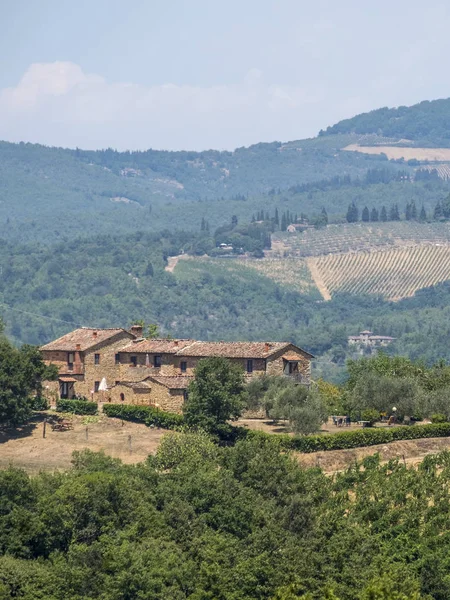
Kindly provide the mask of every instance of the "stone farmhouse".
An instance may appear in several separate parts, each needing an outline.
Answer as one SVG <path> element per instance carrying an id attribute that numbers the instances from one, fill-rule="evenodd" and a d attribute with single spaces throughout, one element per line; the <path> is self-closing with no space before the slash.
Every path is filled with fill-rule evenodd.
<path id="1" fill-rule="evenodd" d="M 187 339 L 146 339 L 142 337 L 142 326 L 133 326 L 129 331 L 124 329 L 103 329 L 81 328 L 67 334 L 41 347 L 41 352 L 46 363 L 56 365 L 59 370 L 58 381 L 45 383 L 46 395 L 52 400 L 82 396 L 94 401 L 134 404 L 145 404 L 157 406 L 164 410 L 180 412 L 187 395 L 187 389 L 194 375 L 195 367 L 200 359 L 215 356 L 224 357 L 241 366 L 248 378 L 265 374 L 289 376 L 301 384 L 310 384 L 312 354 L 288 342 L 206 342 Z"/>

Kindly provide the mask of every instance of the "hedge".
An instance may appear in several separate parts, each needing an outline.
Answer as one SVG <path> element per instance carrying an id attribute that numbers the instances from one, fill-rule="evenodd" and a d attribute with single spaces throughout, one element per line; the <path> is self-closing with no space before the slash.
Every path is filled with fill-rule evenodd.
<path id="1" fill-rule="evenodd" d="M 50 405 L 48 400 L 44 397 L 40 396 L 35 396 L 37 397 L 33 397 L 30 401 L 30 406 L 32 410 L 37 411 L 41 411 L 49 409 Z"/>
<path id="2" fill-rule="evenodd" d="M 292 450 L 305 453 L 311 453 L 319 451 L 349 449 L 387 443 L 395 441 L 450 436 L 450 423 L 439 423 L 435 424 L 379 428 L 365 428 L 358 430 L 329 434 L 298 436 L 290 436 L 286 434 L 272 434 L 229 425 L 221 426 L 215 433 L 221 443 L 235 444 L 238 440 L 254 438 L 269 440 L 283 450 Z M 176 429 L 184 424 L 183 416 L 175 413 L 171 413 L 149 406 L 105 404 L 102 411 L 109 417 L 115 417 L 125 420 L 139 422 L 167 429 Z"/>
<path id="3" fill-rule="evenodd" d="M 276 435 L 259 432 L 249 432 L 249 437 L 268 436 L 275 438 L 275 442 L 283 449 L 307 453 L 322 451 L 349 449 L 386 443 L 401 440 L 407 440 L 438 437 L 450 437 L 450 423 L 440 423 L 438 424 L 418 425 L 387 428 L 371 428 L 332 434 L 297 436 L 293 437 L 285 434 Z"/>
<path id="4" fill-rule="evenodd" d="M 57 401 L 56 407 L 56 411 L 61 412 L 67 412 L 80 415 L 93 415 L 97 414 L 98 407 L 97 403 L 81 400 L 75 400 L 61 399 Z"/>
<path id="5" fill-rule="evenodd" d="M 125 420 L 145 423 L 148 426 L 155 426 L 167 429 L 175 429 L 183 425 L 184 421 L 183 416 L 175 413 L 166 412 L 150 406 L 144 406 L 120 404 L 105 404 L 102 411 L 109 417 L 115 417 Z"/>

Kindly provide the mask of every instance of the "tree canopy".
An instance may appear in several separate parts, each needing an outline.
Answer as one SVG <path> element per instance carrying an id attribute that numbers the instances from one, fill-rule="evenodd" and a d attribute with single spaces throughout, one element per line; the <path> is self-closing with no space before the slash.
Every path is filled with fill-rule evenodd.
<path id="1" fill-rule="evenodd" d="M 201 427 L 208 431 L 214 431 L 218 426 L 226 424 L 228 420 L 238 418 L 245 406 L 246 394 L 244 383 L 244 371 L 240 366 L 222 357 L 211 357 L 200 360 L 196 367 L 194 380 L 190 383 L 188 391 L 188 398 L 184 406 L 183 410 L 186 421 L 189 425 Z"/>

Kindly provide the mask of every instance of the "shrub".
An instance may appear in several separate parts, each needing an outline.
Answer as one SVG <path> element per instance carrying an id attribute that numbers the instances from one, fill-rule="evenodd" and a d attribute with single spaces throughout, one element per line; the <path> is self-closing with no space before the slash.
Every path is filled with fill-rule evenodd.
<path id="1" fill-rule="evenodd" d="M 66 412 L 81 415 L 93 415 L 97 414 L 98 406 L 96 403 L 82 400 L 78 400 L 58 399 L 56 406 L 56 411 L 61 412 Z"/>
<path id="2" fill-rule="evenodd" d="M 30 406 L 32 410 L 37 411 L 48 410 L 50 406 L 48 401 L 45 397 L 39 396 L 35 396 L 37 397 L 33 397 L 30 401 Z"/>
<path id="3" fill-rule="evenodd" d="M 148 406 L 117 404 L 108 404 L 103 406 L 103 412 L 109 417 L 121 418 L 125 420 L 145 423 L 148 426 L 155 426 L 167 429 L 175 429 L 182 426 L 184 422 L 183 416 L 175 413 L 166 412 L 154 407 Z"/>
<path id="4" fill-rule="evenodd" d="M 433 424 L 438 423 L 444 423 L 448 422 L 448 418 L 444 414 L 440 413 L 436 413 L 432 415 L 431 418 Z"/>
<path id="5" fill-rule="evenodd" d="M 292 437 L 284 434 L 276 435 L 250 431 L 246 432 L 248 437 L 260 437 L 265 436 L 276 437 L 276 442 L 283 450 L 293 450 L 305 453 L 333 450 L 349 449 L 386 443 L 401 440 L 450 436 L 450 423 L 440 423 L 427 425 L 415 425 L 411 427 L 400 427 L 384 428 L 364 429 L 333 434 L 328 434 Z"/>
<path id="6" fill-rule="evenodd" d="M 361 420 L 364 421 L 368 421 L 373 426 L 376 422 L 380 420 L 380 414 L 377 410 L 373 409 L 366 409 L 362 411 L 361 416 Z"/>

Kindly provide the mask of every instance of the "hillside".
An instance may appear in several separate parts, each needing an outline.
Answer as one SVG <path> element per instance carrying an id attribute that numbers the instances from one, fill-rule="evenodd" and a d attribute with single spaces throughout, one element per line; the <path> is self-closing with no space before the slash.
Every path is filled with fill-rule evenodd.
<path id="1" fill-rule="evenodd" d="M 400 246 L 411 246 L 422 243 L 443 244 L 450 244 L 450 222 L 432 223 L 404 222 L 370 223 L 357 223 L 333 224 L 321 229 L 309 229 L 303 233 L 288 233 L 278 232 L 273 235 L 271 256 L 275 257 L 312 256 L 317 256 L 335 253 L 365 251 L 381 248 Z"/>
<path id="2" fill-rule="evenodd" d="M 75 237 L 133 232 L 137 228 L 155 232 L 181 224 L 185 230 L 197 231 L 203 218 L 213 230 L 236 215 L 240 221 L 249 221 L 258 211 L 302 213 L 313 219 L 325 207 L 331 222 L 342 222 L 351 200 L 359 207 L 377 208 L 396 203 L 401 212 L 412 199 L 430 215 L 436 203 L 449 195 L 450 100 L 440 100 L 396 109 L 379 109 L 336 124 L 315 138 L 285 142 L 263 143 L 226 152 L 211 150 L 202 152 L 149 150 L 136 152 L 118 152 L 112 149 L 94 151 L 45 147 L 37 144 L 0 142 L 0 238 L 23 242 L 34 240 L 48 244 L 59 241 L 67 242 Z M 428 178 L 416 175 L 434 169 L 436 173 Z"/>
<path id="3" fill-rule="evenodd" d="M 343 120 L 321 132 L 320 135 L 326 136 L 356 134 L 373 134 L 387 138 L 392 138 L 392 142 L 396 143 L 401 140 L 400 145 L 407 145 L 411 140 L 415 145 L 422 144 L 429 146 L 439 146 L 450 147 L 450 98 L 431 101 L 424 101 L 410 107 L 402 106 L 395 108 L 383 108 L 360 114 L 349 119 Z"/>
<path id="4" fill-rule="evenodd" d="M 344 292 L 356 295 L 369 294 L 379 295 L 389 300 L 394 301 L 413 296 L 417 290 L 435 285 L 450 279 L 450 245 L 441 246 L 433 245 L 416 245 L 416 246 L 371 252 L 363 252 L 339 254 L 323 256 L 314 259 L 310 258 L 307 263 L 312 273 L 317 272 L 316 282 L 325 299 L 329 299 L 335 293 Z"/>

